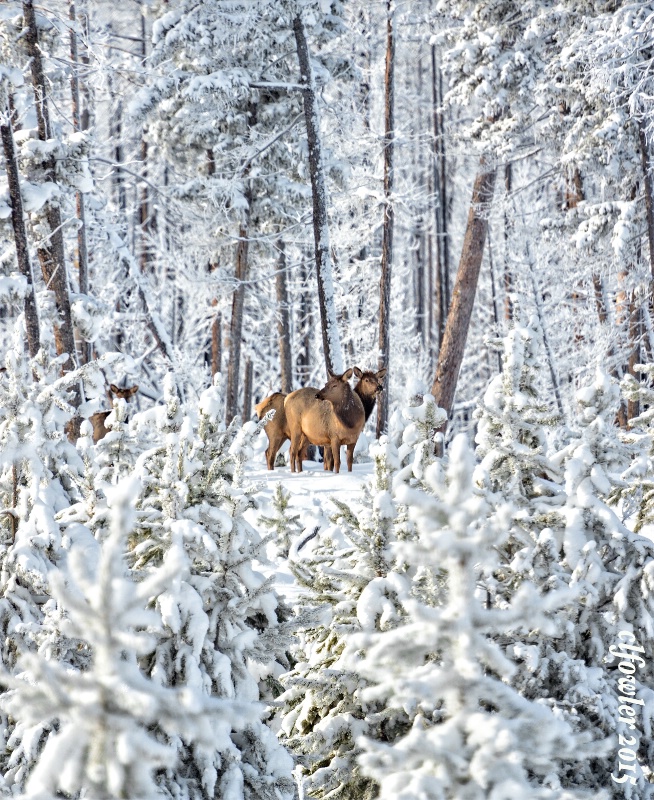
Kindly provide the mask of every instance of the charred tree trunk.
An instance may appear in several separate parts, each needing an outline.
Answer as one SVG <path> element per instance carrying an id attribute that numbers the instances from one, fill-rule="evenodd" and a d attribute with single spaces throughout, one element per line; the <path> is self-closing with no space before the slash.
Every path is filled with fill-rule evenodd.
<path id="1" fill-rule="evenodd" d="M 379 349 L 378 370 L 389 368 L 390 334 L 391 283 L 393 259 L 393 238 L 394 216 L 393 196 L 394 182 L 394 91 L 395 51 L 394 19 L 391 4 L 393 0 L 387 0 L 387 30 L 385 76 L 385 125 L 384 148 L 384 207 L 381 262 L 379 324 Z M 388 393 L 382 393 L 379 397 L 376 430 L 377 439 L 386 431 L 388 419 Z"/>
<path id="2" fill-rule="evenodd" d="M 67 353 L 70 359 L 61 367 L 64 373 L 76 368 L 76 355 L 63 238 L 61 210 L 55 202 L 49 202 L 45 208 L 44 215 L 48 230 L 46 235 L 42 237 L 37 252 L 46 286 L 54 293 L 57 312 L 57 321 L 54 326 L 54 336 L 57 355 Z M 34 9 L 32 0 L 23 0 L 23 9 L 25 28 L 25 42 L 30 61 L 39 139 L 45 142 L 51 137 L 50 124 L 46 92 L 46 85 Z M 55 164 L 53 155 L 44 164 L 45 178 L 56 184 Z M 71 392 L 70 402 L 76 410 L 79 406 L 81 401 L 80 388 L 76 388 Z M 76 417 L 73 421 L 70 432 L 71 438 L 78 438 L 80 419 Z"/>
<path id="3" fill-rule="evenodd" d="M 229 361 L 227 378 L 226 401 L 226 424 L 230 423 L 237 415 L 241 350 L 245 293 L 245 285 L 248 269 L 248 254 L 249 244 L 247 223 L 243 223 L 240 228 L 235 261 L 235 273 L 236 287 L 233 295 L 229 342 Z"/>
<path id="4" fill-rule="evenodd" d="M 76 195 L 76 209 L 78 221 L 77 246 L 78 280 L 80 293 L 84 295 L 89 293 L 88 251 L 87 240 L 85 201 L 83 194 L 78 191 Z M 71 21 L 70 37 L 71 59 L 73 66 L 71 73 L 72 118 L 74 130 L 77 132 L 82 130 L 79 74 L 78 70 L 79 58 L 77 35 L 75 30 L 76 18 L 75 1 L 71 0 L 69 7 L 69 17 Z M 91 360 L 91 343 L 79 339 L 80 362 L 84 364 Z"/>
<path id="5" fill-rule="evenodd" d="M 0 128 L 3 146 L 11 207 L 11 212 L 18 266 L 21 273 L 27 281 L 27 290 L 24 300 L 25 322 L 29 355 L 33 358 L 39 350 L 40 340 L 38 313 L 35 294 L 33 274 L 29 254 L 27 237 L 19 178 L 19 173 L 12 127 L 11 112 L 7 99 L 2 110 L 3 119 Z"/>
<path id="6" fill-rule="evenodd" d="M 243 401 L 243 409 L 242 418 L 243 424 L 247 423 L 250 419 L 252 415 L 252 403 L 253 381 L 253 364 L 250 358 L 246 359 L 244 376 Z"/>
<path id="7" fill-rule="evenodd" d="M 279 245 L 279 258 L 277 267 L 276 278 L 277 320 L 280 357 L 281 375 L 281 392 L 286 393 L 292 392 L 292 372 L 291 343 L 287 278 L 285 246 L 284 242 L 280 240 Z"/>
<path id="8" fill-rule="evenodd" d="M 327 373 L 343 373 L 341 349 L 336 314 L 329 237 L 329 230 L 327 208 L 327 197 L 320 130 L 320 115 L 314 77 L 303 22 L 298 15 L 293 23 L 303 94 L 309 154 L 309 167 L 312 189 L 313 211 L 313 225 L 315 245 L 315 257 L 323 346 Z"/>
<path id="9" fill-rule="evenodd" d="M 432 393 L 438 405 L 449 413 L 452 411 L 454 396 L 464 352 L 488 228 L 487 212 L 493 197 L 496 175 L 496 170 L 482 158 L 473 188 L 472 196 L 459 266 L 452 294 L 452 298 L 432 389 Z"/>

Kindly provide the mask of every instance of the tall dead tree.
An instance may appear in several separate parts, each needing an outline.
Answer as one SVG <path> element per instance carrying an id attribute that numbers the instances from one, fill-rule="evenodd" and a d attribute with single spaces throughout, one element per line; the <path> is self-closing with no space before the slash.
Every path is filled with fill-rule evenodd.
<path id="1" fill-rule="evenodd" d="M 461 255 L 458 269 L 452 293 L 452 298 L 431 392 L 438 405 L 451 414 L 455 392 L 466 343 L 488 228 L 488 211 L 493 198 L 496 176 L 496 168 L 482 157 L 474 184 Z"/>
<path id="2" fill-rule="evenodd" d="M 27 282 L 27 289 L 24 300 L 24 310 L 29 356 L 34 357 L 40 348 L 40 337 L 38 313 L 35 294 L 33 273 L 29 253 L 23 206 L 19 178 L 19 173 L 12 126 L 12 114 L 8 94 L 2 86 L 0 91 L 3 96 L 2 117 L 0 125 L 0 134 L 2 138 L 11 207 L 11 213 L 17 260 L 20 273 L 24 276 Z"/>
<path id="3" fill-rule="evenodd" d="M 75 346 L 64 247 L 62 215 L 57 200 L 47 202 L 44 208 L 39 240 L 37 246 L 37 253 L 46 285 L 54 294 L 58 320 L 54 325 L 55 346 L 58 356 L 66 352 L 70 359 L 61 367 L 64 373 L 75 368 L 77 360 Z M 39 139 L 44 142 L 52 138 L 47 98 L 47 90 L 33 0 L 23 0 L 23 9 L 25 29 L 24 39 L 30 60 L 38 133 Z M 56 183 L 55 161 L 53 156 L 48 156 L 43 163 L 44 179 Z M 70 403 L 77 409 L 81 401 L 81 391 L 77 388 L 71 391 Z M 71 428 L 71 436 L 77 437 L 79 421 Z"/>
<path id="4" fill-rule="evenodd" d="M 72 117 L 73 127 L 76 133 L 83 130 L 80 96 L 79 65 L 80 64 L 76 26 L 76 16 L 75 1 L 71 0 L 69 4 L 69 17 L 71 22 L 70 37 L 71 60 L 72 64 L 71 77 Z M 85 200 L 84 196 L 79 190 L 76 194 L 76 211 L 78 220 L 77 243 L 77 257 L 79 292 L 84 295 L 89 294 L 89 273 Z M 79 341 L 80 363 L 88 363 L 91 359 L 91 342 Z"/>
<path id="5" fill-rule="evenodd" d="M 297 325 L 300 343 L 296 359 L 296 365 L 298 381 L 301 385 L 307 385 L 311 372 L 311 345 L 313 337 L 313 311 L 308 288 L 309 278 L 306 264 L 303 260 L 300 266 L 298 278 L 301 289 L 299 303 L 299 314 L 297 320 Z"/>
<path id="6" fill-rule="evenodd" d="M 316 271 L 323 346 L 326 368 L 329 373 L 343 373 L 343 367 L 340 341 L 336 313 L 329 234 L 327 207 L 327 196 L 320 129 L 320 113 L 315 81 L 304 26 L 300 15 L 294 18 L 293 23 L 303 96 L 304 109 L 307 132 L 309 169 L 312 189 L 314 238 Z"/>
<path id="7" fill-rule="evenodd" d="M 641 119 L 638 124 L 640 150 L 643 175 L 643 185 L 645 197 L 645 202 L 649 251 L 651 281 L 654 286 L 654 183 L 652 175 L 652 162 L 645 130 L 644 124 Z M 649 292 L 654 297 L 654 288 Z"/>
<path id="8" fill-rule="evenodd" d="M 292 366 L 289 304 L 288 299 L 285 243 L 280 239 L 279 246 L 279 257 L 277 266 L 276 277 L 277 320 L 281 375 L 281 391 L 289 394 L 292 390 Z"/>
<path id="9" fill-rule="evenodd" d="M 387 0 L 386 50 L 385 73 L 385 124 L 384 147 L 384 207 L 381 264 L 379 322 L 379 347 L 378 370 L 389 368 L 390 332 L 391 283 L 393 259 L 393 239 L 394 217 L 393 197 L 394 181 L 394 118 L 395 38 L 392 5 L 393 0 Z M 388 393 L 382 393 L 379 397 L 376 430 L 377 439 L 386 431 L 388 419 Z"/>

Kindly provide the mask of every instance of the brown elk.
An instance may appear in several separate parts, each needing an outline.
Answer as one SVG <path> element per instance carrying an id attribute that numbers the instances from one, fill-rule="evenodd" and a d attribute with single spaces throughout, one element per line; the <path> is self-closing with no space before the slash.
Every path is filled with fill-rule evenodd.
<path id="1" fill-rule="evenodd" d="M 284 407 L 291 440 L 291 471 L 302 472 L 302 461 L 301 446 L 304 438 L 316 445 L 329 446 L 332 452 L 335 472 L 340 472 L 340 446 L 346 444 L 348 472 L 352 470 L 354 447 L 365 422 L 365 410 L 360 397 L 350 387 L 348 381 L 354 372 L 352 368 L 341 375 L 331 375 L 327 383 L 318 393 L 314 388 L 309 387 L 292 392 L 285 400 Z"/>
<path id="2" fill-rule="evenodd" d="M 386 375 L 387 369 L 384 368 L 375 373 L 371 371 L 362 371 L 354 366 L 354 375 L 359 379 L 354 388 L 354 392 L 358 395 L 362 402 L 364 409 L 366 423 L 375 407 L 377 394 L 384 390 L 381 381 Z M 325 448 L 324 453 L 324 463 L 325 469 L 333 470 L 333 460 L 330 448 Z"/>
<path id="3" fill-rule="evenodd" d="M 283 443 L 291 438 L 284 407 L 284 402 L 287 395 L 277 391 L 263 400 L 254 407 L 259 420 L 271 410 L 275 411 L 274 417 L 264 427 L 270 444 L 266 450 L 266 461 L 268 470 L 273 470 L 277 454 Z M 307 444 L 304 438 L 302 442 L 303 458 L 306 459 L 306 450 Z M 314 394 L 319 389 L 313 389 Z"/>
<path id="4" fill-rule="evenodd" d="M 105 437 L 109 430 L 105 425 L 106 419 L 112 411 L 101 411 L 93 414 L 89 417 L 93 430 L 93 441 L 96 443 Z M 114 398 L 119 398 L 124 399 L 129 402 L 131 398 L 138 390 L 138 385 L 126 388 L 119 388 L 114 384 L 110 384 L 107 396 L 109 402 L 112 407 Z"/>

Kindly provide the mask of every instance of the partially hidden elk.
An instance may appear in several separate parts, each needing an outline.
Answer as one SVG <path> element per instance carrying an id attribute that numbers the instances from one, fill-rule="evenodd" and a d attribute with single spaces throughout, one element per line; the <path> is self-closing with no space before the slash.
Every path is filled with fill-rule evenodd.
<path id="1" fill-rule="evenodd" d="M 354 388 L 354 392 L 358 395 L 362 402 L 364 409 L 366 423 L 375 407 L 377 395 L 383 391 L 382 380 L 386 376 L 387 368 L 382 369 L 377 372 L 367 371 L 362 371 L 354 366 L 354 375 L 359 379 Z M 333 469 L 333 460 L 330 448 L 325 448 L 324 455 L 324 468 L 329 470 Z"/>
<path id="2" fill-rule="evenodd" d="M 273 417 L 264 427 L 269 443 L 266 453 L 266 461 L 268 470 L 273 470 L 277 454 L 283 443 L 291 438 L 287 423 L 284 407 L 284 402 L 287 395 L 277 391 L 255 406 L 256 415 L 261 419 L 272 410 L 276 411 Z"/>
<path id="3" fill-rule="evenodd" d="M 254 407 L 257 415 L 260 420 L 271 410 L 276 411 L 273 417 L 264 427 L 269 443 L 266 453 L 266 461 L 268 470 L 274 470 L 277 453 L 286 440 L 291 439 L 284 408 L 284 401 L 287 395 L 281 392 L 276 392 L 263 400 Z M 303 452 L 302 456 L 305 460 L 308 443 L 304 439 L 301 446 Z M 318 388 L 312 391 L 317 392 Z"/>
<path id="4" fill-rule="evenodd" d="M 96 443 L 105 437 L 109 430 L 105 425 L 106 420 L 112 410 L 96 412 L 89 417 L 93 430 L 93 441 Z M 128 402 L 138 390 L 138 385 L 134 385 L 126 388 L 120 388 L 114 384 L 110 384 L 107 396 L 109 404 L 113 406 L 114 397 L 124 399 Z"/>
<path id="5" fill-rule="evenodd" d="M 358 377 L 363 373 L 357 368 L 351 368 L 341 375 L 330 375 L 329 380 L 321 390 L 317 391 L 311 386 L 290 393 L 283 402 L 291 443 L 290 450 L 291 472 L 302 472 L 302 444 L 305 439 L 316 445 L 330 447 L 336 473 L 340 472 L 340 447 L 346 445 L 348 471 L 352 471 L 354 448 L 359 435 L 365 423 L 365 411 L 361 398 L 353 391 L 348 382 L 355 370 Z"/>

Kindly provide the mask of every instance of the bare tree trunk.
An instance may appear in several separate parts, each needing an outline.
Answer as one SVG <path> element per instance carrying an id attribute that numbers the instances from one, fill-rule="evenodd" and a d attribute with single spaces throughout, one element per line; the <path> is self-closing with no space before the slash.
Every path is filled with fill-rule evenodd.
<path id="1" fill-rule="evenodd" d="M 496 171 L 482 157 L 473 188 L 472 196 L 459 266 L 453 290 L 453 295 L 432 388 L 432 393 L 438 405 L 450 413 L 452 409 L 455 392 L 465 347 L 488 227 L 487 213 L 493 197 L 496 175 Z"/>
<path id="2" fill-rule="evenodd" d="M 75 29 L 76 19 L 75 0 L 70 0 L 69 7 L 69 17 L 71 21 L 70 36 L 71 58 L 73 66 L 70 79 L 71 83 L 72 111 L 73 128 L 77 132 L 82 130 L 79 75 L 78 69 L 79 59 L 77 36 Z M 88 256 L 85 202 L 83 194 L 78 191 L 76 195 L 76 208 L 79 224 L 77 234 L 77 252 L 79 291 L 86 296 L 89 292 Z M 80 340 L 78 345 L 81 363 L 88 363 L 91 359 L 91 343 Z"/>
<path id="3" fill-rule="evenodd" d="M 250 358 L 247 358 L 245 366 L 244 383 L 243 393 L 244 397 L 243 402 L 243 412 L 242 416 L 243 424 L 249 421 L 252 415 L 252 402 L 253 380 L 253 364 Z"/>
<path id="4" fill-rule="evenodd" d="M 393 258 L 393 238 L 394 216 L 393 196 L 394 184 L 394 131 L 395 49 L 394 18 L 392 8 L 392 0 L 387 0 L 387 31 L 385 77 L 385 125 L 384 148 L 384 208 L 381 265 L 379 323 L 379 347 L 378 370 L 389 368 L 390 334 L 391 284 Z M 388 393 L 380 393 L 378 401 L 376 433 L 377 439 L 386 431 L 388 419 Z"/>
<path id="5" fill-rule="evenodd" d="M 217 311 L 212 322 L 211 333 L 211 372 L 212 380 L 216 373 L 221 373 L 222 365 L 222 319 L 220 311 Z M 214 299 L 211 304 L 216 306 L 218 301 Z"/>
<path id="6" fill-rule="evenodd" d="M 276 275 L 277 318 L 280 355 L 281 377 L 281 392 L 286 393 L 292 392 L 292 369 L 290 323 L 287 284 L 287 273 L 285 247 L 283 240 L 279 240 L 279 257 Z"/>
<path id="7" fill-rule="evenodd" d="M 327 198 L 320 130 L 320 117 L 314 77 L 303 23 L 300 16 L 296 16 L 293 23 L 301 80 L 304 87 L 303 95 L 309 154 L 309 167 L 312 189 L 316 271 L 323 346 L 327 373 L 343 373 L 343 368 L 341 349 L 336 315 L 329 236 L 329 230 L 327 210 Z"/>
<path id="8" fill-rule="evenodd" d="M 230 423 L 237 414 L 240 364 L 245 293 L 245 284 L 248 268 L 248 255 L 249 243 L 247 221 L 240 226 L 238 245 L 236 249 L 235 277 L 237 284 L 233 295 L 229 345 L 229 358 L 226 395 L 226 424 Z"/>
<path id="9" fill-rule="evenodd" d="M 647 222 L 651 281 L 654 285 L 654 192 L 652 174 L 652 163 L 643 122 L 640 119 L 638 125 L 641 156 L 641 161 L 643 172 L 643 181 Z M 650 294 L 654 294 L 651 290 Z"/>
<path id="10" fill-rule="evenodd" d="M 512 297 L 513 289 L 513 277 L 509 261 L 510 243 L 510 235 L 512 227 L 512 222 L 509 216 L 508 203 L 508 199 L 512 190 L 512 167 L 511 163 L 506 163 L 504 173 L 505 190 L 504 233 L 504 318 L 507 323 L 513 322 L 513 301 Z"/>
<path id="11" fill-rule="evenodd" d="M 61 209 L 56 203 L 49 202 L 45 208 L 45 218 L 49 231 L 41 240 L 37 247 L 37 252 L 46 286 L 54 292 L 57 315 L 57 321 L 54 326 L 54 336 L 57 355 L 67 353 L 70 359 L 61 367 L 64 373 L 76 368 L 77 361 L 74 338 L 63 239 Z M 49 138 L 51 133 L 46 91 L 46 85 L 34 9 L 32 0 L 23 0 L 24 21 L 26 26 L 25 39 L 28 54 L 30 58 L 39 139 L 46 142 Z M 56 184 L 56 178 L 54 157 L 50 157 L 45 166 L 45 177 Z M 82 401 L 79 388 L 74 388 L 71 393 L 70 402 L 76 410 Z M 80 419 L 75 416 L 70 432 L 71 438 L 78 438 Z"/>
<path id="12" fill-rule="evenodd" d="M 302 385 L 306 385 L 311 373 L 311 344 L 313 337 L 313 315 L 311 302 L 308 287 L 308 278 L 306 266 L 303 261 L 300 270 L 300 278 L 301 290 L 298 329 L 300 333 L 300 339 L 301 343 L 296 362 L 297 366 L 298 382 Z"/>
<path id="13" fill-rule="evenodd" d="M 40 344 L 40 338 L 38 312 L 36 301 L 32 268 L 29 256 L 28 244 L 19 179 L 19 174 L 12 127 L 11 112 L 7 98 L 3 105 L 2 114 L 3 118 L 0 130 L 3 146 L 11 207 L 11 211 L 18 266 L 21 273 L 27 281 L 27 290 L 24 300 L 25 322 L 29 355 L 33 358 L 39 350 Z"/>

